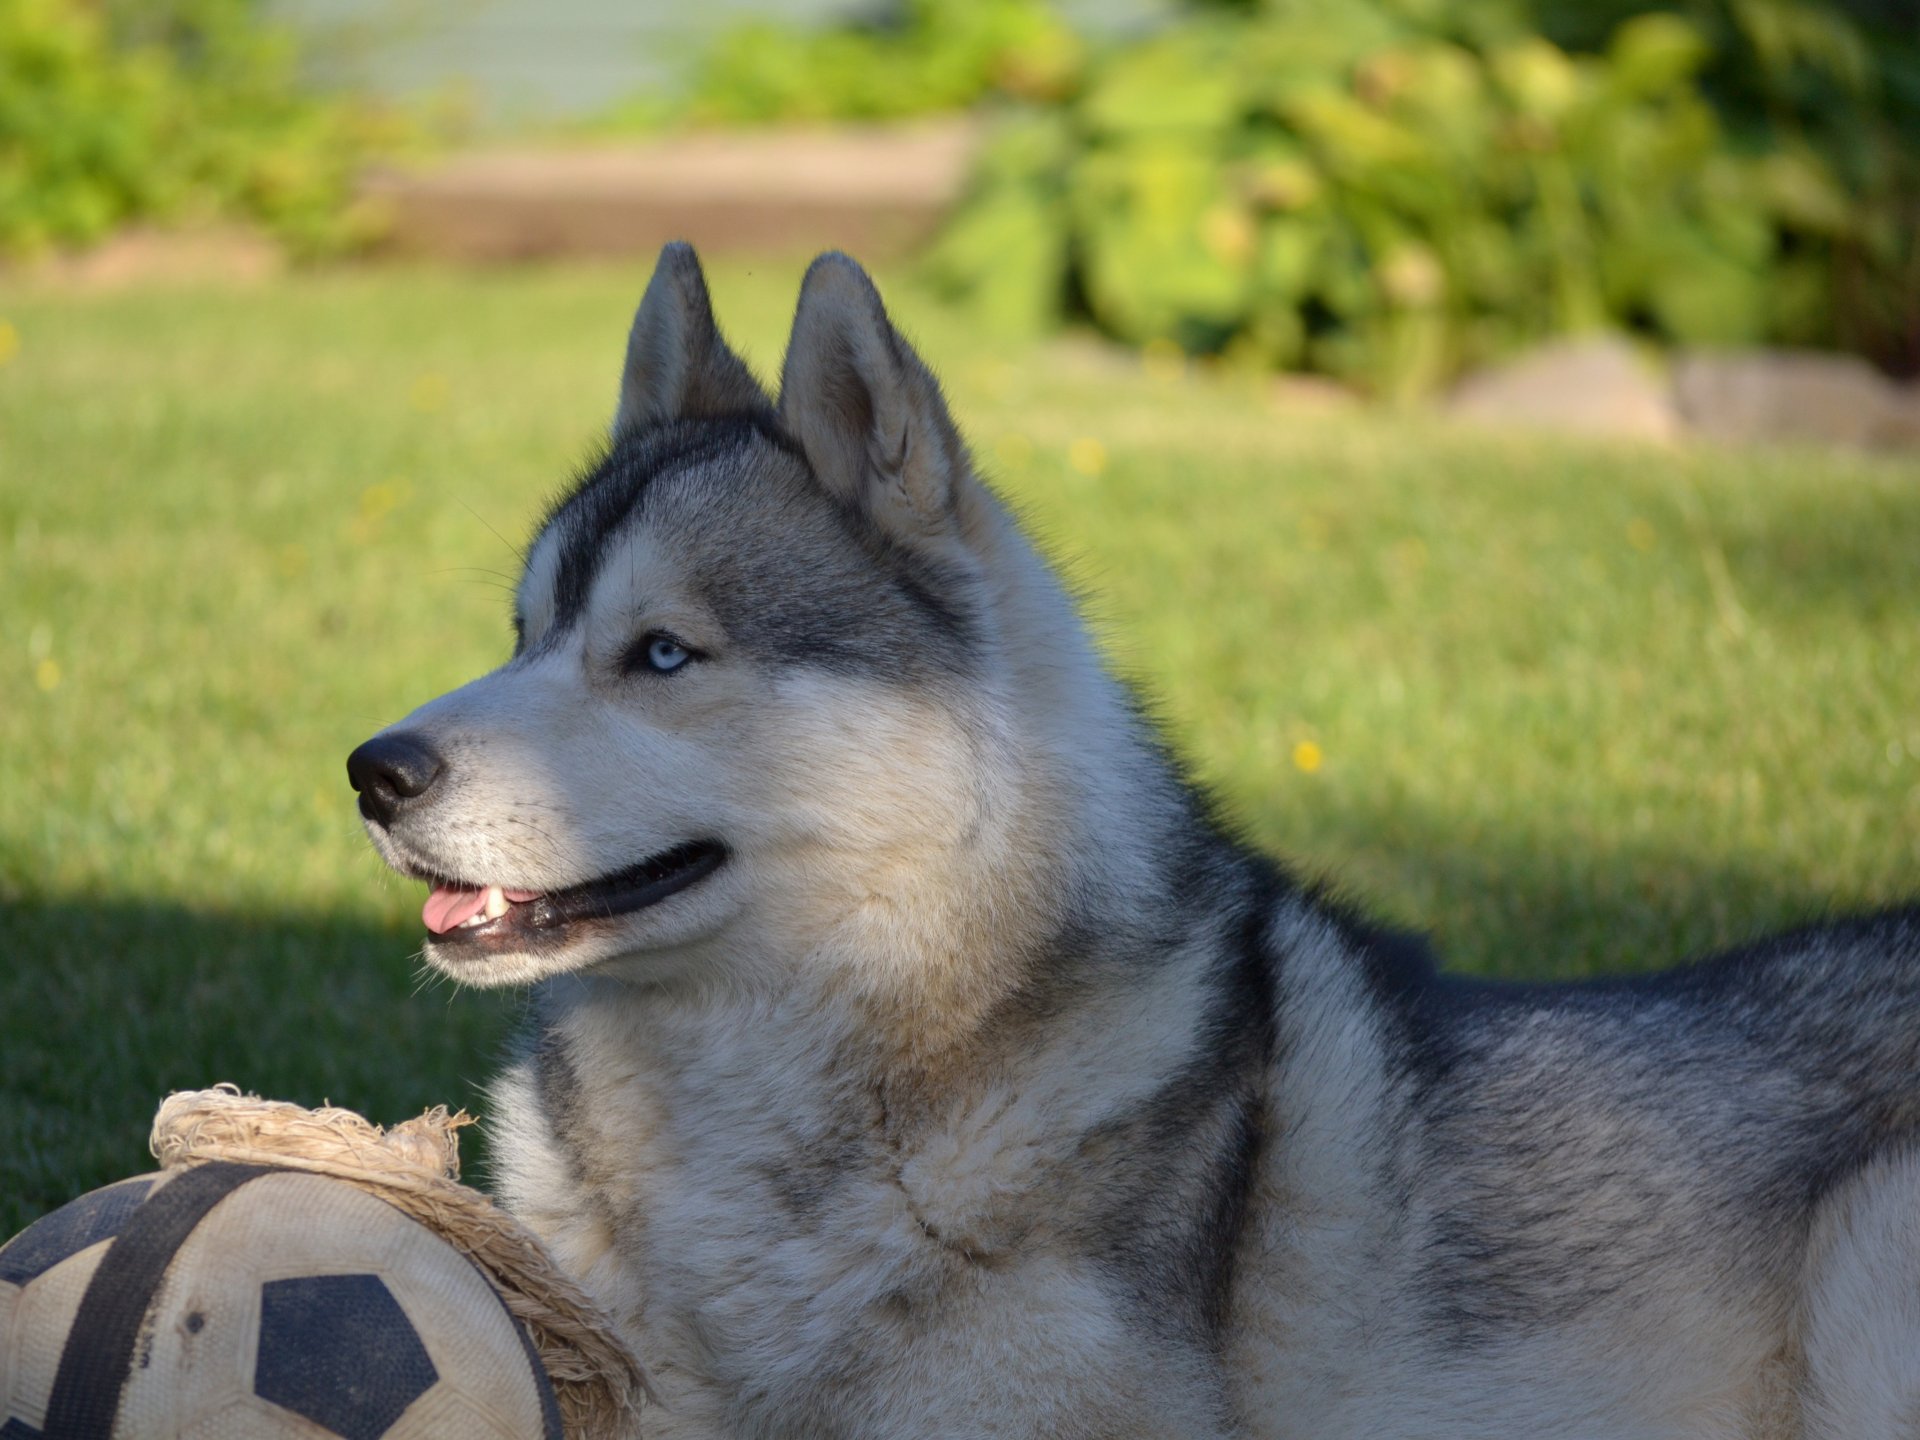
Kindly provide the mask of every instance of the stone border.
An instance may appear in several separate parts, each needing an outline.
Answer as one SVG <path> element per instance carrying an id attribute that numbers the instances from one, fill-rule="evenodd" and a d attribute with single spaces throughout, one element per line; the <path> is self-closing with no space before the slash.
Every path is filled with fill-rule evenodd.
<path id="1" fill-rule="evenodd" d="M 959 197 L 981 133 L 977 124 L 964 118 L 896 127 L 696 134 L 635 145 L 495 150 L 460 155 L 415 172 L 390 171 L 370 177 L 362 193 L 382 212 L 388 252 L 465 261 L 511 261 L 534 258 L 651 256 L 668 240 L 687 239 L 703 250 L 791 253 L 841 247 L 868 257 L 898 256 L 929 237 Z"/>
<path id="2" fill-rule="evenodd" d="M 1806 443 L 1871 448 L 1920 447 L 1920 384 L 1890 380 L 1857 355 L 1793 350 L 1699 350 L 1678 352 L 1663 369 L 1620 336 L 1599 336 L 1548 343 L 1505 365 L 1470 375 L 1455 387 L 1443 404 L 1447 414 L 1476 423 L 1659 442 L 1694 437 L 1731 444 Z"/>

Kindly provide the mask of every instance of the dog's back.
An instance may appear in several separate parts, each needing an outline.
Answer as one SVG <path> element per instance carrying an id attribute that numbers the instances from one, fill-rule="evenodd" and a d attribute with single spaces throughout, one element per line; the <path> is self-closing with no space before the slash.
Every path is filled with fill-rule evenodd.
<path id="1" fill-rule="evenodd" d="M 1269 1152 L 1271 1194 L 1241 1289 L 1243 1373 L 1262 1376 L 1243 1401 L 1251 1433 L 1315 1435 L 1895 1435 L 1902 1429 L 1855 1425 L 1858 1414 L 1896 1415 L 1920 1396 L 1920 1290 L 1899 1282 L 1920 1272 L 1920 1193 L 1908 1148 L 1920 1106 L 1920 913 L 1905 911 L 1811 928 L 1650 978 L 1553 987 L 1462 982 L 1361 947 L 1315 946 L 1312 921 L 1287 962 L 1305 970 L 1285 1005 L 1271 1121 L 1275 1133 L 1328 1138 Z M 1330 1043 L 1326 1012 L 1366 1008 L 1374 1018 Z M 1858 1279 L 1875 1272 L 1890 1280 L 1865 1296 Z M 1849 1285 L 1854 1303 L 1834 1308 L 1834 1292 Z M 1280 1365 L 1254 1358 L 1269 1348 L 1288 1356 Z M 1320 988 L 1343 996 L 1298 1003 Z M 1259 1416 L 1291 1417 L 1264 1432 Z"/>

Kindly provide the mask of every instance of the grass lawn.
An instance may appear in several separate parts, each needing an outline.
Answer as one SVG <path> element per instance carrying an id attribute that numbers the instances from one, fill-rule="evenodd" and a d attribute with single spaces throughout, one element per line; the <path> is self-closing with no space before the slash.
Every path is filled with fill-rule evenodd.
<path id="1" fill-rule="evenodd" d="M 366 271 L 221 293 L 0 291 L 15 347 L 0 369 L 0 1236 L 83 1189 L 146 1167 L 145 1127 L 165 1090 L 222 1081 L 310 1104 L 328 1098 L 392 1121 L 438 1100 L 473 1105 L 517 1002 L 425 982 L 414 963 L 421 891 L 386 874 L 362 838 L 341 762 L 351 746 L 417 703 L 503 659 L 515 545 L 609 418 L 626 321 L 646 275 L 637 267 L 559 272 Z M 1655 966 L 1771 927 L 1920 892 L 1920 459 L 1608 447 L 1474 434 L 1423 422 L 1289 413 L 1243 380 L 1162 374 L 1084 343 L 1008 350 L 902 289 L 894 307 L 940 370 L 986 465 L 1087 589 L 1115 659 L 1156 698 L 1177 745 L 1253 834 L 1397 921 L 1432 929 L 1456 966 L 1540 978 Z M 717 266 L 722 318 L 764 374 L 775 368 L 800 265 Z"/>

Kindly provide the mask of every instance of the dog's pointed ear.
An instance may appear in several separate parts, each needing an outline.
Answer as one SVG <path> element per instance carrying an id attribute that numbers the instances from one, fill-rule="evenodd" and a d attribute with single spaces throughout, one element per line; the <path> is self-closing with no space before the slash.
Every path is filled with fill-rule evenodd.
<path id="1" fill-rule="evenodd" d="M 768 409 L 772 404 L 742 360 L 726 345 L 717 328 L 703 272 L 693 248 L 683 241 L 665 245 L 635 316 L 628 342 L 613 433 L 615 438 L 670 419 L 711 417 Z"/>
<path id="2" fill-rule="evenodd" d="M 867 512 L 886 529 L 907 540 L 929 540 L 947 533 L 955 525 L 957 500 L 970 472 L 966 450 L 931 372 L 892 325 L 872 281 L 855 261 L 832 251 L 815 259 L 804 279 L 781 378 L 781 419 L 799 442 L 820 479 L 835 495 Z"/>

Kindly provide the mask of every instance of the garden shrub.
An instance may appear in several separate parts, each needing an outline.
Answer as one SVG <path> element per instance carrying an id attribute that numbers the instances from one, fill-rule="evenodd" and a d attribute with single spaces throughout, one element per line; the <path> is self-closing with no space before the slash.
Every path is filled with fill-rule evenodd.
<path id="1" fill-rule="evenodd" d="M 1158 31 L 1102 44 L 1076 38 L 1047 0 L 904 0 L 885 19 L 813 33 L 757 22 L 722 40 L 671 115 L 695 123 L 887 118 L 982 104 L 1003 113 L 964 203 L 930 256 L 931 278 L 1006 330 L 1032 330 L 1080 313 L 1114 335 L 1328 373 L 1388 394 L 1418 393 L 1465 368 L 1547 335 L 1613 326 L 1665 344 L 1786 343 L 1853 348 L 1899 373 L 1920 372 L 1920 42 L 1905 0 L 1195 0 Z"/>
<path id="2" fill-rule="evenodd" d="M 1746 97 L 1713 86 L 1726 36 L 1673 11 L 1626 16 L 1587 54 L 1554 44 L 1513 7 L 1395 0 L 1297 0 L 1218 8 L 1097 58 L 1070 99 L 1013 115 L 981 163 L 970 197 L 930 257 L 934 279 L 1008 327 L 1046 325 L 1077 305 L 1112 334 L 1328 373 L 1390 395 L 1421 392 L 1470 365 L 1547 335 L 1613 325 L 1665 342 L 1849 344 L 1896 364 L 1920 334 L 1920 272 L 1916 272 L 1913 130 L 1882 90 L 1896 71 L 1861 58 L 1852 69 L 1782 53 L 1771 96 L 1751 82 Z M 1836 35 L 1859 33 L 1831 14 Z"/>
<path id="3" fill-rule="evenodd" d="M 32 254 L 56 246 L 83 246 L 132 220 L 227 216 L 258 222 L 300 254 L 326 253 L 357 240 L 360 222 L 348 204 L 355 175 L 369 158 L 402 144 L 409 132 L 399 120 L 354 100 L 307 96 L 297 85 L 294 53 L 285 37 L 259 23 L 248 0 L 176 0 L 170 4 L 124 2 L 104 8 L 83 0 L 0 0 L 0 254 Z"/>
<path id="4" fill-rule="evenodd" d="M 700 62 L 686 94 L 664 110 L 664 116 L 702 125 L 888 119 L 958 110 L 995 95 L 1050 102 L 1067 96 L 1077 81 L 1085 50 L 1082 40 L 1046 0 L 903 0 L 892 10 L 866 22 L 815 30 L 772 21 L 751 21 L 727 32 Z"/>
<path id="5" fill-rule="evenodd" d="M 1863 352 L 1897 373 L 1920 374 L 1920 29 L 1911 0 L 1671 0 L 1700 31 L 1710 52 L 1701 81 L 1735 147 L 1768 157 L 1763 184 L 1790 223 L 1782 231 L 1782 250 L 1826 273 L 1818 290 L 1823 320 L 1802 337 Z M 1648 0 L 1532 0 L 1532 17 L 1546 35 L 1569 49 L 1590 49 Z M 1834 192 L 1845 196 L 1846 215 L 1834 213 Z M 1824 184 L 1810 183 L 1808 164 L 1823 173 Z"/>

